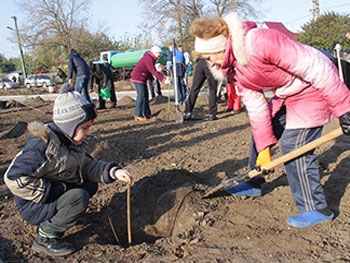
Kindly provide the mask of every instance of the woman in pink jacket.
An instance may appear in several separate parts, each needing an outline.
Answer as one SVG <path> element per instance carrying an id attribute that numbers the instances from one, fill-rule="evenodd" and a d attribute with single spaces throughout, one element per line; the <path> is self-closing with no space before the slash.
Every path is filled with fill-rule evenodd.
<path id="1" fill-rule="evenodd" d="M 304 45 L 273 29 L 254 28 L 251 22 L 242 22 L 235 12 L 223 18 L 201 17 L 192 24 L 190 31 L 195 37 L 195 52 L 205 58 L 209 63 L 214 76 L 219 79 L 227 77 L 234 80 L 235 84 L 249 115 L 255 147 L 258 154 L 255 166 L 262 166 L 271 161 L 270 148 L 277 143 L 272 121 L 275 116 L 280 114 L 280 110 L 286 110 L 286 121 L 284 129 L 280 136 L 281 152 L 285 154 L 320 137 L 323 126 L 334 117 L 338 118 L 345 134 L 350 135 L 350 92 L 344 83 L 339 78 L 337 69 L 325 55 L 312 47 Z M 335 215 L 328 207 L 320 181 L 320 177 L 315 153 L 311 151 L 292 161 L 285 164 L 288 180 L 299 214 L 288 218 L 286 223 L 297 228 L 308 227 L 332 220 Z M 275 96 L 269 101 L 264 96 L 265 90 L 271 90 Z"/>

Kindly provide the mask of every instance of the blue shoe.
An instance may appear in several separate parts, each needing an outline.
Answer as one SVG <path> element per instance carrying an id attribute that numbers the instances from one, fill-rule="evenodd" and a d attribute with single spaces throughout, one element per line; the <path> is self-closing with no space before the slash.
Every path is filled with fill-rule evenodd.
<path id="1" fill-rule="evenodd" d="M 224 190 L 228 193 L 235 196 L 251 196 L 258 197 L 262 196 L 262 189 L 258 188 L 254 188 L 249 182 L 245 182 L 233 187 L 225 189 Z"/>
<path id="2" fill-rule="evenodd" d="M 327 216 L 316 210 L 305 212 L 299 214 L 295 216 L 292 216 L 287 219 L 287 223 L 291 226 L 292 226 L 296 228 L 301 228 L 310 227 L 318 224 L 323 223 L 330 221 L 334 218 L 334 213 L 330 214 L 332 215 Z"/>

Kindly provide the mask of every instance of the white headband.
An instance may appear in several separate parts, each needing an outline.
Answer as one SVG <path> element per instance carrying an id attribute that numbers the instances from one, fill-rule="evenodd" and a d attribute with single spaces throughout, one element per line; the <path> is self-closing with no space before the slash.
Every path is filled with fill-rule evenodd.
<path id="1" fill-rule="evenodd" d="M 195 51 L 201 53 L 215 53 L 224 50 L 226 47 L 227 38 L 222 35 L 218 35 L 218 36 L 208 39 L 203 39 L 196 37 L 195 40 Z"/>

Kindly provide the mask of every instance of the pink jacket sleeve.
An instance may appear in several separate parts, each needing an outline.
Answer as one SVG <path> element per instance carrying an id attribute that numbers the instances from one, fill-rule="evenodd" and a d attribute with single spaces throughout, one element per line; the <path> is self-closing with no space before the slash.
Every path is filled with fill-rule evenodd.
<path id="1" fill-rule="evenodd" d="M 252 129 L 252 133 L 256 148 L 258 152 L 264 149 L 268 146 L 271 146 L 277 143 L 277 140 L 274 135 L 272 126 L 270 109 L 266 98 L 263 91 L 257 91 L 249 89 L 241 88 L 238 84 L 237 89 L 240 96 L 241 94 L 243 103 L 245 104 L 248 111 L 250 122 Z"/>

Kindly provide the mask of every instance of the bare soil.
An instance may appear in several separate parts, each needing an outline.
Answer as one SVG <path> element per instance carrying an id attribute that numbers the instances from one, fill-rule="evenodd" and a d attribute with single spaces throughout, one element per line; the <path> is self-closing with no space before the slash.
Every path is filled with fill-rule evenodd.
<path id="1" fill-rule="evenodd" d="M 178 122 L 179 114 L 172 102 L 166 97 L 158 97 L 151 102 L 151 111 L 158 116 L 156 121 L 138 122 L 133 121 L 134 100 L 129 97 L 119 99 L 117 108 L 101 110 L 88 139 L 91 154 L 97 158 L 120 162 L 133 174 L 135 181 L 129 192 L 123 184 L 118 182 L 106 185 L 101 184 L 98 193 L 92 198 L 86 214 L 87 224 L 83 227 L 75 227 L 66 232 L 65 238 L 77 246 L 77 252 L 69 256 L 57 258 L 34 252 L 31 247 L 37 229 L 22 220 L 17 211 L 12 194 L 0 183 L 0 258 L 6 262 L 194 262 L 350 262 L 350 242 L 349 137 L 343 136 L 318 148 L 320 170 L 327 200 L 336 217 L 332 222 L 305 229 L 293 229 L 286 224 L 286 218 L 298 213 L 293 200 L 282 166 L 275 169 L 273 173 L 266 175 L 267 183 L 264 187 L 264 195 L 258 198 L 248 197 L 237 198 L 222 191 L 207 198 L 201 198 L 204 193 L 224 180 L 247 171 L 251 131 L 246 111 L 236 114 L 225 112 L 225 101 L 219 101 L 218 120 L 208 121 L 208 97 L 202 94 L 198 99 L 194 113 L 194 120 L 183 123 Z M 51 121 L 53 102 L 43 101 L 40 97 L 19 102 L 8 100 L 0 111 L 0 173 L 1 177 L 12 160 L 25 143 L 28 135 L 26 128 L 27 123 L 34 120 Z M 0 91 L 0 95 L 9 94 L 46 92 L 39 90 Z M 338 127 L 339 123 L 335 120 L 325 127 L 324 134 Z M 281 155 L 278 144 L 273 150 L 274 159 Z M 127 89 L 124 82 L 117 87 L 117 91 Z M 132 229 L 128 233 L 128 221 Z M 128 206 L 131 212 L 128 219 Z M 130 193 L 130 202 L 126 199 Z"/>

